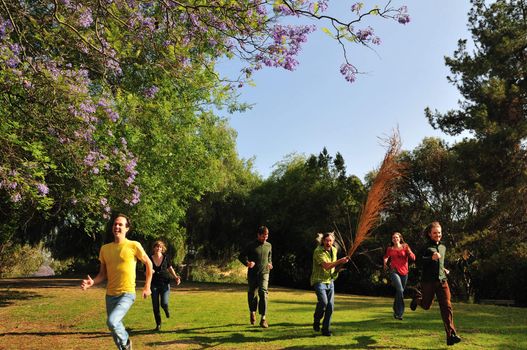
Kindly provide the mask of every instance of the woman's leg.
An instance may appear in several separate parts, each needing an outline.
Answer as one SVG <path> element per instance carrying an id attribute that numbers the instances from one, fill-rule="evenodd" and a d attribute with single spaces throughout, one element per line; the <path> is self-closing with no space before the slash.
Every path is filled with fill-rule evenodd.
<path id="1" fill-rule="evenodd" d="M 154 316 L 156 323 L 157 326 L 161 325 L 160 305 L 159 298 L 160 300 L 161 287 L 157 286 L 151 286 L 151 290 L 152 294 L 151 295 L 153 311 Z"/>
<path id="2" fill-rule="evenodd" d="M 391 281 L 393 286 L 395 290 L 394 307 L 394 318 L 402 318 L 404 311 L 404 293 L 403 278 L 396 271 L 392 271 L 390 275 Z"/>
<path id="3" fill-rule="evenodd" d="M 167 318 L 169 318 L 170 317 L 169 308 L 170 285 L 171 284 L 167 283 L 163 286 L 161 293 L 160 298 L 161 296 L 161 306 L 163 309 Z"/>

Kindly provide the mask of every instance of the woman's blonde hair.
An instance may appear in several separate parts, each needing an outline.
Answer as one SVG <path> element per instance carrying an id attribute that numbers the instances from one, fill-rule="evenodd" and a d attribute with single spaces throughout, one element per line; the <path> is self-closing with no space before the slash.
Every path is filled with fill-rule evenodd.
<path id="1" fill-rule="evenodd" d="M 157 246 L 161 247 L 162 251 L 162 253 L 165 253 L 167 250 L 166 246 L 164 242 L 160 240 L 158 240 L 154 242 L 152 246 L 152 252 L 154 252 L 154 251 Z"/>

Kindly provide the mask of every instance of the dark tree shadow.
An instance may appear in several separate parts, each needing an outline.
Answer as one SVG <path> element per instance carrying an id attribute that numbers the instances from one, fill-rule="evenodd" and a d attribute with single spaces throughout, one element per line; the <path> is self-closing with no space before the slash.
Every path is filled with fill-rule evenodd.
<path id="1" fill-rule="evenodd" d="M 38 297 L 42 296 L 36 293 L 25 291 L 17 291 L 11 290 L 7 289 L 9 290 L 0 290 L 0 307 L 5 307 L 9 306 L 13 304 L 17 301 L 27 300 Z"/>

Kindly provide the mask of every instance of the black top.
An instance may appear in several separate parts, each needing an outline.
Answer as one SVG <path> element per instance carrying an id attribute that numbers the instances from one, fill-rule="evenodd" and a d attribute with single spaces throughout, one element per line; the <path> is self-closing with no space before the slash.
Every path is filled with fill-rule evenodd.
<path id="1" fill-rule="evenodd" d="M 436 242 L 432 240 L 428 240 L 426 247 L 420 255 L 420 257 L 422 264 L 422 282 L 444 281 L 448 279 L 447 278 L 444 268 L 445 259 L 446 251 L 446 246 L 441 242 Z M 437 251 L 442 257 L 438 260 L 432 260 L 432 256 Z"/>
<path id="2" fill-rule="evenodd" d="M 154 262 L 153 256 L 150 256 L 151 261 L 152 259 L 153 269 L 152 284 L 159 285 L 166 284 L 170 283 L 170 274 L 168 270 L 169 267 L 172 266 L 171 262 L 171 258 L 167 255 L 163 254 L 163 258 L 160 265 L 158 267 Z"/>

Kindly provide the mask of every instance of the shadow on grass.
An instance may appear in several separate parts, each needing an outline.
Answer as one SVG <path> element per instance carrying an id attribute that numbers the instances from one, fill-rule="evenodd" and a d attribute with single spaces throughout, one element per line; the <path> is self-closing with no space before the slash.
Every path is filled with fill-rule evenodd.
<path id="1" fill-rule="evenodd" d="M 84 335 L 84 338 L 92 338 L 111 337 L 110 332 L 98 332 L 82 331 L 58 332 L 49 331 L 45 332 L 10 332 L 0 333 L 0 337 L 15 336 L 36 336 L 40 337 L 53 336 L 63 336 L 80 335 Z"/>
<path id="2" fill-rule="evenodd" d="M 27 300 L 38 297 L 42 296 L 36 293 L 25 291 L 15 291 L 11 290 L 7 289 L 9 290 L 0 290 L 0 307 L 6 307 L 11 305 L 18 301 Z"/>
<path id="3" fill-rule="evenodd" d="M 66 288 L 71 287 L 80 288 L 81 278 L 68 278 L 46 277 L 32 277 L 30 278 L 18 278 L 0 279 L 0 288 L 8 288 L 6 289 L 15 288 Z"/>
<path id="4" fill-rule="evenodd" d="M 186 328 L 163 333 L 176 333 L 180 335 L 184 335 L 184 339 L 180 339 L 150 342 L 145 344 L 150 346 L 191 345 L 199 345 L 202 349 L 213 348 L 227 344 L 236 344 L 241 348 L 249 348 L 247 344 L 263 342 L 276 342 L 306 339 L 308 340 L 322 337 L 320 334 L 312 332 L 311 325 L 301 325 L 293 323 L 278 323 L 272 325 L 272 333 L 268 330 L 264 330 L 258 327 L 251 326 L 246 330 L 234 331 L 228 327 L 239 327 L 239 324 L 224 325 L 212 327 Z M 371 336 L 366 336 L 346 337 L 351 340 L 349 344 L 343 345 L 311 345 L 284 347 L 283 349 L 319 349 L 322 347 L 326 349 L 407 349 L 411 350 L 417 348 L 386 346 L 378 345 L 377 341 Z M 336 336 L 347 336 L 339 332 Z M 133 334 L 144 333 L 142 332 L 133 332 Z M 214 328 L 224 328 L 226 329 L 220 330 Z M 207 333 L 198 333 L 203 330 Z M 331 338 L 327 338 L 329 344 Z"/>
<path id="5" fill-rule="evenodd" d="M 370 336 L 359 336 L 351 339 L 356 340 L 356 343 L 343 345 L 334 345 L 328 344 L 323 346 L 324 349 L 402 349 L 413 350 L 418 348 L 410 348 L 406 346 L 401 347 L 387 346 L 375 345 L 378 343 Z M 293 349 L 319 349 L 322 347 L 319 345 L 317 346 L 295 346 L 283 348 L 288 350 Z"/>

